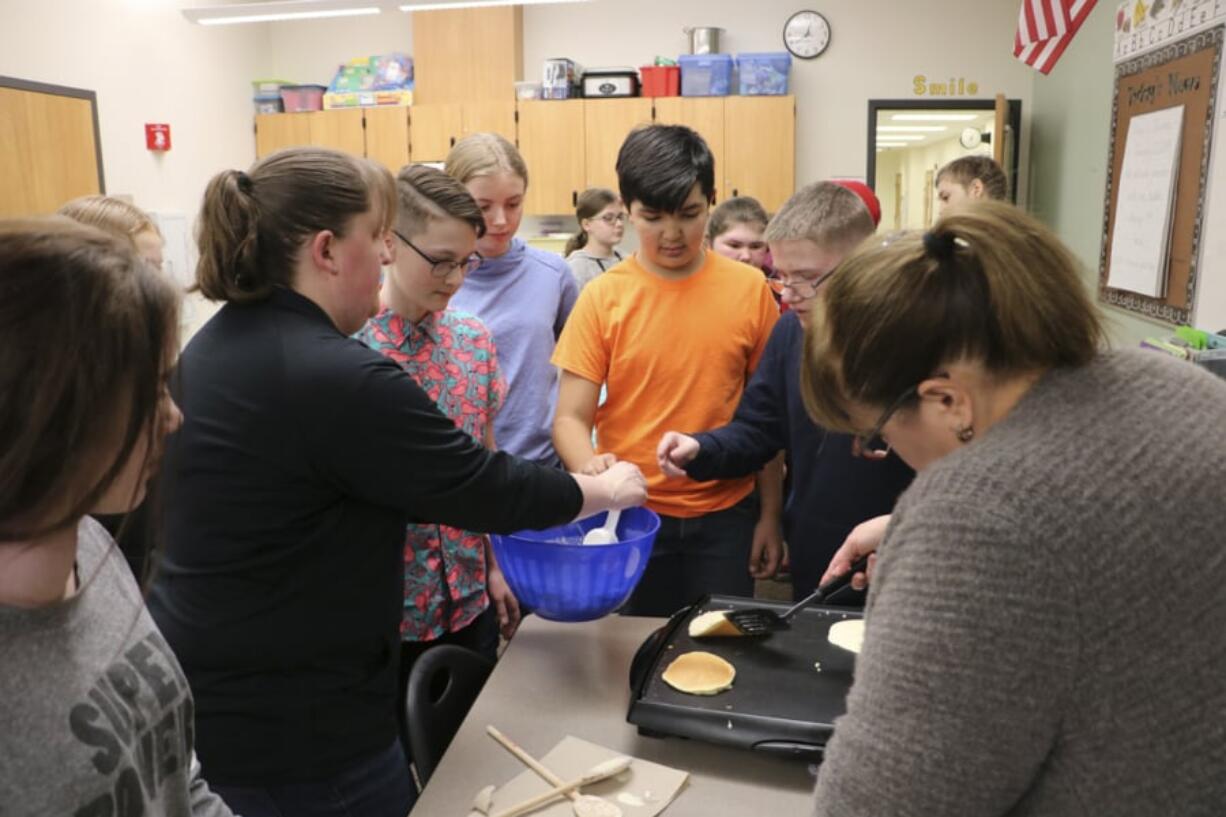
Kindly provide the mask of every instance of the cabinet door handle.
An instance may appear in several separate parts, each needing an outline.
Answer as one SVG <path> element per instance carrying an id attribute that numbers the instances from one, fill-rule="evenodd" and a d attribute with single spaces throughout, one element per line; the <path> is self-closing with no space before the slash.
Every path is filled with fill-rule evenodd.
<path id="1" fill-rule="evenodd" d="M 456 143 L 456 138 L 452 135 L 449 140 L 449 145 L 450 147 L 454 147 Z"/>
<path id="2" fill-rule="evenodd" d="M 577 191 L 572 190 L 572 206 L 577 208 Z"/>

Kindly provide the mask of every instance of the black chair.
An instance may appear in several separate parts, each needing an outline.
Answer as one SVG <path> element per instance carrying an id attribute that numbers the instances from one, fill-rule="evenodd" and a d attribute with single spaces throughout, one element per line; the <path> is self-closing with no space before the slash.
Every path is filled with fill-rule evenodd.
<path id="1" fill-rule="evenodd" d="M 412 758 L 420 783 L 424 787 L 485 683 L 494 665 L 489 659 L 471 650 L 453 645 L 440 645 L 425 651 L 414 664 L 409 677 L 405 702 L 407 727 Z"/>

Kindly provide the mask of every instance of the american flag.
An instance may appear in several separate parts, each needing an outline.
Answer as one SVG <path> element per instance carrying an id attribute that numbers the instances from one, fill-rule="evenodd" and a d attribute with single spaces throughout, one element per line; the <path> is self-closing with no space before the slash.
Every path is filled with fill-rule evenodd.
<path id="1" fill-rule="evenodd" d="M 1094 7 L 1097 0 L 1022 0 L 1017 31 L 1015 37 L 1014 56 L 1046 75 L 1050 72 L 1081 25 Z"/>

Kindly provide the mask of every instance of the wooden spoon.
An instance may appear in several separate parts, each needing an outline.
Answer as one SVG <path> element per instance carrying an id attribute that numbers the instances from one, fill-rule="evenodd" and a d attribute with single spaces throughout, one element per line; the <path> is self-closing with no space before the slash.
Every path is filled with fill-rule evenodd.
<path id="1" fill-rule="evenodd" d="M 573 791 L 619 774 L 627 769 L 633 761 L 631 757 L 621 756 L 604 761 L 594 766 L 582 776 L 497 813 L 494 817 L 517 817 L 559 797 L 566 797 Z M 605 813 L 602 804 L 613 805 L 597 797 L 582 796 L 573 802 L 573 809 L 577 817 L 599 817 Z"/>
<path id="2" fill-rule="evenodd" d="M 572 808 L 577 817 L 621 817 L 622 813 L 619 807 L 603 798 L 587 795 L 582 795 L 572 788 L 561 793 L 572 799 Z M 547 782 L 556 787 L 566 787 L 564 781 L 537 761 L 517 744 L 491 725 L 487 725 L 487 733 L 531 770 Z M 585 804 L 581 813 L 581 801 Z"/>

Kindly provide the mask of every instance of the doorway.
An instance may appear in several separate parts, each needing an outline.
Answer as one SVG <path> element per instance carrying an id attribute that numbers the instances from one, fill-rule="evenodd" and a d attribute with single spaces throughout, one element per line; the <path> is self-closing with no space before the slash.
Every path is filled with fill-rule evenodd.
<path id="1" fill-rule="evenodd" d="M 934 185 L 937 171 L 951 160 L 964 156 L 980 154 L 995 158 L 1008 178 L 1010 199 L 1016 202 L 1021 101 L 1002 99 L 995 100 L 869 100 L 868 112 L 867 182 L 879 198 L 882 210 L 882 229 L 928 229 L 939 214 Z"/>

